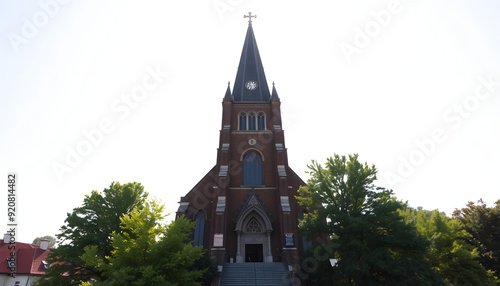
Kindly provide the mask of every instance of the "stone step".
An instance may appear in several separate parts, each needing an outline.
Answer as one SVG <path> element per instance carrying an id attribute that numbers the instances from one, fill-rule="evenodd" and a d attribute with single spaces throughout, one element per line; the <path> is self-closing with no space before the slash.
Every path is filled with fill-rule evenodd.
<path id="1" fill-rule="evenodd" d="M 226 263 L 223 268 L 220 286 L 227 286 L 244 285 L 248 286 L 252 285 L 283 286 L 292 286 L 291 278 L 291 274 L 284 263 L 279 262 L 275 263 L 266 263 L 263 262 L 259 263 Z"/>

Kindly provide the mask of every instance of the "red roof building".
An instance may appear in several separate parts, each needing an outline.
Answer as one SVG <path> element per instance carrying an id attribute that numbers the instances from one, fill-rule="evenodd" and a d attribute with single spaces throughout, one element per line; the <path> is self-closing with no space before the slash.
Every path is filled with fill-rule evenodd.
<path id="1" fill-rule="evenodd" d="M 10 242 L 10 235 L 6 234 L 0 244 L 0 286 L 30 285 L 44 273 L 48 266 L 47 262 L 47 256 L 52 248 L 48 248 L 49 240 L 42 240 L 40 245 L 31 244 L 19 242 Z"/>

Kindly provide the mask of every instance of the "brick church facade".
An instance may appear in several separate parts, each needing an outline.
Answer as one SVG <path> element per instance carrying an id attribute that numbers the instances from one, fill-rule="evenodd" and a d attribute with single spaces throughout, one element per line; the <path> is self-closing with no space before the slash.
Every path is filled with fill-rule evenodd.
<path id="1" fill-rule="evenodd" d="M 296 264 L 310 245 L 298 232 L 297 223 L 306 210 L 295 199 L 299 187 L 306 184 L 288 165 L 288 157 L 281 117 L 280 102 L 274 83 L 270 93 L 254 34 L 250 15 L 250 20 L 232 92 L 228 86 L 222 102 L 222 120 L 216 165 L 181 199 L 177 215 L 183 215 L 195 221 L 194 244 L 203 246 L 216 264 L 221 266 L 229 262 L 239 263 L 250 262 L 283 262 L 287 265 Z"/>

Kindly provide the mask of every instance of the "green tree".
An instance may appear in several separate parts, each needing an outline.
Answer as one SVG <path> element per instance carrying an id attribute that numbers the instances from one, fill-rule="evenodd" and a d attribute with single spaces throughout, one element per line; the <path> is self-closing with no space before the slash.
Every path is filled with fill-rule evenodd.
<path id="1" fill-rule="evenodd" d="M 477 260 L 479 253 L 476 248 L 466 242 L 471 237 L 461 226 L 459 221 L 448 217 L 443 213 L 437 210 L 431 211 L 408 208 L 401 213 L 407 222 L 415 225 L 419 233 L 429 239 L 431 243 L 427 257 L 433 268 L 439 271 L 441 276 L 445 281 L 447 285 L 493 285 L 495 280 L 492 274 L 487 271 Z"/>
<path id="2" fill-rule="evenodd" d="M 414 227 L 404 222 L 398 212 L 403 205 L 393 197 L 392 191 L 374 186 L 377 171 L 375 167 L 360 163 L 357 155 L 350 155 L 348 160 L 345 156 L 336 155 L 327 159 L 324 167 L 314 161 L 309 167 L 311 176 L 305 187 L 301 187 L 297 198 L 300 204 L 307 206 L 311 211 L 300 223 L 299 228 L 310 238 L 325 233 L 329 236 L 334 246 L 334 254 L 339 263 L 331 271 L 334 285 L 441 285 L 442 281 L 436 271 L 432 270 L 429 263 L 425 258 L 429 241 L 418 235 Z"/>
<path id="3" fill-rule="evenodd" d="M 89 281 L 89 277 L 99 277 L 103 274 L 99 268 L 87 265 L 82 261 L 81 256 L 85 253 L 84 248 L 91 245 L 96 246 L 96 255 L 102 258 L 111 255 L 111 234 L 122 232 L 120 218 L 133 210 L 142 208 L 147 196 L 141 183 L 129 183 L 122 185 L 114 181 L 109 188 L 104 189 L 101 193 L 93 190 L 90 195 L 85 196 L 82 206 L 75 208 L 72 213 L 68 213 L 64 224 L 61 228 L 60 233 L 56 235 L 59 241 L 59 247 L 51 251 L 48 258 L 50 265 L 42 278 L 38 280 L 37 285 L 78 285 L 80 281 Z"/>
<path id="4" fill-rule="evenodd" d="M 497 277 L 500 277 L 500 200 L 496 201 L 494 207 L 487 207 L 483 200 L 479 200 L 476 204 L 469 202 L 465 208 L 455 210 L 453 216 L 458 219 L 461 225 L 470 236 L 467 242 L 477 248 L 479 252 L 479 257 L 478 259 L 485 268 L 494 272 Z"/>
<path id="5" fill-rule="evenodd" d="M 122 217 L 122 232 L 113 232 L 111 256 L 103 258 L 98 256 L 98 246 L 87 246 L 82 259 L 88 264 L 103 270 L 103 275 L 94 285 L 177 285 L 201 285 L 201 280 L 206 269 L 195 268 L 195 263 L 203 257 L 203 250 L 201 246 L 194 247 L 189 240 L 194 224 L 183 217 L 179 218 L 168 225 L 161 224 L 165 217 L 163 213 L 164 206 L 154 201 L 146 204 L 144 208 L 133 210 L 130 215 Z"/>
<path id="6" fill-rule="evenodd" d="M 32 244 L 36 245 L 40 245 L 41 240 L 45 240 L 43 239 L 49 240 L 49 245 L 47 246 L 51 248 L 54 247 L 56 245 L 57 239 L 54 237 L 49 235 L 45 235 L 47 236 L 38 237 L 33 240 Z"/>

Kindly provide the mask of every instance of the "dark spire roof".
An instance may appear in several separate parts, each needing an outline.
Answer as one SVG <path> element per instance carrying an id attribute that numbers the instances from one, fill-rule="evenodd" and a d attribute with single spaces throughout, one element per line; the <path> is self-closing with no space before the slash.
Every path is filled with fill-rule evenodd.
<path id="1" fill-rule="evenodd" d="M 271 100 L 275 100 L 280 101 L 279 97 L 276 90 L 274 82 L 273 83 L 272 95 Z"/>
<path id="2" fill-rule="evenodd" d="M 227 100 L 231 100 L 231 95 L 230 86 L 230 82 L 228 82 L 228 86 L 223 100 L 225 101 Z"/>
<path id="3" fill-rule="evenodd" d="M 249 24 L 243 49 L 233 89 L 233 102 L 268 102 L 270 98 L 270 94 L 260 56 L 254 34 L 251 22 Z"/>

